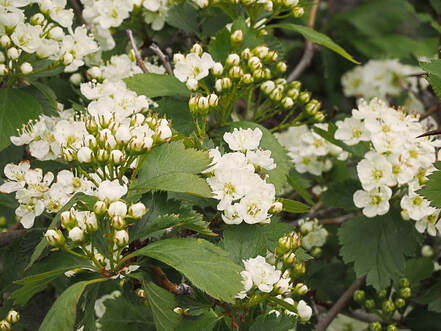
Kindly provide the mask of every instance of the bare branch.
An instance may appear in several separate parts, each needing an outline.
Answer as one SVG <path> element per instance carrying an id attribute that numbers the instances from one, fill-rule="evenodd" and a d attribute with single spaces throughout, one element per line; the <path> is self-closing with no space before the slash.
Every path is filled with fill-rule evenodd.
<path id="1" fill-rule="evenodd" d="M 161 286 L 170 292 L 176 295 L 180 295 L 191 294 L 193 290 L 189 285 L 183 283 L 179 285 L 177 285 L 170 281 L 167 277 L 167 276 L 160 267 L 152 267 L 151 269 Z"/>
<path id="2" fill-rule="evenodd" d="M 298 78 L 303 72 L 311 63 L 316 47 L 310 40 L 306 40 L 304 52 L 302 57 L 295 68 L 288 76 L 287 81 L 290 82 Z M 311 8 L 310 14 L 308 20 L 308 27 L 313 28 L 315 23 L 316 16 L 318 5 L 320 0 L 314 0 L 314 4 Z"/>
<path id="3" fill-rule="evenodd" d="M 343 294 L 335 303 L 328 312 L 328 313 L 321 318 L 316 326 L 315 331 L 325 331 L 328 326 L 337 315 L 345 306 L 352 297 L 353 293 L 361 286 L 365 279 L 365 275 L 363 277 L 356 279 L 351 286 L 351 287 L 346 290 Z"/>
<path id="4" fill-rule="evenodd" d="M 164 66 L 166 70 L 169 75 L 173 75 L 173 73 L 169 62 L 167 58 L 167 57 L 155 43 L 152 43 L 150 47 L 150 48 L 159 58 L 161 62 Z"/>
<path id="5" fill-rule="evenodd" d="M 138 65 L 144 73 L 147 73 L 148 71 L 140 55 L 134 40 L 133 34 L 131 30 L 129 29 L 126 30 L 129 39 L 130 41 L 130 43 L 135 55 L 136 61 Z"/>
<path id="6" fill-rule="evenodd" d="M 349 213 L 351 214 L 344 215 L 337 217 L 332 218 L 324 219 L 319 220 L 319 224 L 341 224 L 348 220 L 352 218 L 357 215 L 354 213 Z"/>

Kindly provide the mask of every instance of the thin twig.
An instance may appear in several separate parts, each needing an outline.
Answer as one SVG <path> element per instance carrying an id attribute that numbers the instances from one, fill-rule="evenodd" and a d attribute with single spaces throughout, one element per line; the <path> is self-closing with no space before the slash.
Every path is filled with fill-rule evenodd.
<path id="1" fill-rule="evenodd" d="M 288 76 L 287 81 L 290 82 L 298 78 L 303 72 L 310 64 L 314 55 L 316 47 L 311 41 L 307 40 L 306 39 L 304 52 L 302 57 L 295 68 Z M 318 5 L 320 0 L 314 0 L 314 4 L 311 8 L 310 14 L 308 20 L 308 27 L 312 29 L 314 27 L 316 16 Z"/>
<path id="2" fill-rule="evenodd" d="M 438 109 L 440 105 L 438 102 L 437 104 L 436 104 L 431 107 L 421 115 L 420 120 L 422 120 L 431 115 L 437 111 L 438 111 Z"/>
<path id="3" fill-rule="evenodd" d="M 152 43 L 149 48 L 157 55 L 164 66 L 166 70 L 169 75 L 173 75 L 173 73 L 169 62 L 167 59 L 167 57 L 158 46 L 154 43 Z"/>
<path id="4" fill-rule="evenodd" d="M 130 43 L 135 55 L 136 61 L 138 65 L 144 73 L 147 73 L 148 71 L 140 55 L 136 45 L 135 42 L 132 31 L 129 29 L 126 30 L 129 39 L 130 41 Z"/>
<path id="5" fill-rule="evenodd" d="M 337 217 L 332 218 L 324 219 L 319 220 L 319 224 L 341 224 L 348 220 L 352 218 L 356 215 L 355 213 L 351 213 L 349 214 Z"/>
<path id="6" fill-rule="evenodd" d="M 365 279 L 365 275 L 363 277 L 356 279 L 353 283 L 350 288 L 347 289 L 331 308 L 326 315 L 323 316 L 319 321 L 316 327 L 315 331 L 325 331 L 328 326 L 337 315 L 345 306 L 352 297 L 354 292 L 361 286 Z"/>
<path id="7" fill-rule="evenodd" d="M 167 277 L 167 276 L 160 267 L 153 267 L 151 268 L 154 274 L 161 286 L 170 292 L 176 295 L 180 295 L 191 294 L 193 290 L 192 289 L 189 285 L 183 283 L 179 285 L 177 285 L 170 281 Z"/>

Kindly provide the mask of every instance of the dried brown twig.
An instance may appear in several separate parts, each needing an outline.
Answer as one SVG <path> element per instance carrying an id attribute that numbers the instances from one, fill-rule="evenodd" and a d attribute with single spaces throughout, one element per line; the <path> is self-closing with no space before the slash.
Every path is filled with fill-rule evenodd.
<path id="1" fill-rule="evenodd" d="M 137 64 L 141 68 L 144 73 L 147 73 L 148 71 L 140 55 L 137 47 L 136 46 L 132 31 L 129 29 L 126 30 L 132 49 L 133 49 Z"/>

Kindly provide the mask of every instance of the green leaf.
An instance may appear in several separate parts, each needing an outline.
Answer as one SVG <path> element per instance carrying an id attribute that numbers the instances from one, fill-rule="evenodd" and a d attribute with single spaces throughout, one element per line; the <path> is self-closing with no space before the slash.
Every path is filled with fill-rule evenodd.
<path id="1" fill-rule="evenodd" d="M 437 208 L 441 208 L 441 171 L 437 170 L 428 176 L 428 180 L 421 189 L 417 190 L 417 193 L 424 197 L 426 199 L 430 201 L 430 205 Z"/>
<path id="2" fill-rule="evenodd" d="M 428 62 L 420 62 L 419 64 L 422 69 L 427 72 L 434 75 L 441 76 L 441 60 L 437 59 L 435 59 Z"/>
<path id="3" fill-rule="evenodd" d="M 286 183 L 286 179 L 292 164 L 287 155 L 285 150 L 271 132 L 264 127 L 256 123 L 244 121 L 232 122 L 228 127 L 219 128 L 219 132 L 229 132 L 236 128 L 241 128 L 245 129 L 249 128 L 253 129 L 258 128 L 262 131 L 263 135 L 259 147 L 262 149 L 271 151 L 271 156 L 274 160 L 276 167 L 275 169 L 268 171 L 269 179 L 268 177 L 268 182 L 274 184 L 277 193 L 282 191 L 284 186 Z"/>
<path id="4" fill-rule="evenodd" d="M 180 238 L 175 238 L 154 242 L 128 255 L 128 258 L 141 255 L 151 257 L 171 266 L 180 272 L 191 281 L 194 285 L 213 297 L 228 302 L 233 302 L 233 298 L 241 289 L 241 278 L 239 273 L 242 269 L 227 257 L 228 253 L 207 241 L 202 239 Z"/>
<path id="5" fill-rule="evenodd" d="M 278 243 L 278 239 L 292 230 L 292 226 L 282 223 L 278 223 L 274 218 L 270 224 L 258 225 L 240 224 L 226 227 L 223 234 L 224 239 L 222 241 L 224 249 L 229 253 L 231 258 L 237 263 L 241 264 L 243 259 L 252 258 L 256 257 L 258 255 L 266 255 L 267 250 L 272 251 L 275 249 Z"/>
<path id="6" fill-rule="evenodd" d="M 326 47 L 337 53 L 352 62 L 357 64 L 361 64 L 356 60 L 347 52 L 340 46 L 333 41 L 332 39 L 325 35 L 308 27 L 303 25 L 291 24 L 278 24 L 274 25 L 271 25 L 267 28 L 279 28 L 291 30 L 299 33 L 303 35 L 307 39 L 312 42 Z"/>
<path id="7" fill-rule="evenodd" d="M 295 318 L 287 316 L 282 314 L 282 315 L 278 317 L 274 314 L 265 314 L 257 317 L 254 322 L 250 327 L 249 331 L 267 331 L 271 330 L 284 331 L 295 330 L 297 322 Z"/>
<path id="8" fill-rule="evenodd" d="M 431 276 L 434 270 L 434 266 L 431 258 L 413 258 L 415 259 L 410 259 L 406 261 L 406 266 L 405 273 L 406 277 L 409 281 L 412 287 L 417 287 L 419 284 L 419 282 Z"/>
<path id="9" fill-rule="evenodd" d="M 207 152 L 193 149 L 186 149 L 184 145 L 181 141 L 166 143 L 152 150 L 143 163 L 138 177 L 132 190 L 139 193 L 144 193 L 153 190 L 160 190 L 193 194 L 198 196 L 210 198 L 212 194 L 211 190 L 206 181 L 197 175 L 202 171 L 207 168 L 211 161 Z"/>
<path id="10" fill-rule="evenodd" d="M 73 196 L 65 206 L 64 205 L 50 223 L 49 229 L 54 228 L 57 223 L 61 221 L 61 213 L 64 211 L 69 210 L 76 204 L 81 201 L 85 203 L 90 208 L 91 208 L 96 201 L 96 197 L 89 196 L 81 192 L 78 192 Z M 44 236 L 37 246 L 32 254 L 30 261 L 26 267 L 26 269 L 30 268 L 41 255 L 45 249 L 48 245 L 47 241 Z"/>
<path id="11" fill-rule="evenodd" d="M 291 200 L 287 199 L 280 199 L 283 205 L 283 211 L 289 212 L 292 213 L 304 213 L 308 212 L 310 208 L 306 205 L 298 201 Z"/>
<path id="12" fill-rule="evenodd" d="M 178 328 L 179 331 L 193 331 L 198 330 L 211 331 L 217 323 L 219 321 L 223 318 L 223 315 L 217 315 L 211 310 L 201 315 L 196 318 L 184 318 Z"/>
<path id="13" fill-rule="evenodd" d="M 288 177 L 287 178 L 288 182 L 294 190 L 295 192 L 299 193 L 299 194 L 308 204 L 313 205 L 314 203 L 310 194 L 307 190 L 308 186 L 309 188 L 309 183 L 305 180 L 296 172 L 294 168 L 292 168 L 289 173 Z"/>
<path id="14" fill-rule="evenodd" d="M 382 289 L 388 286 L 392 280 L 405 274 L 405 257 L 413 255 L 417 247 L 419 237 L 414 227 L 414 225 L 401 219 L 399 211 L 391 210 L 387 215 L 368 218 L 361 216 L 345 222 L 340 228 L 338 232 L 339 241 L 342 246 L 340 252 L 345 263 L 354 263 L 354 268 L 358 278 L 367 274 L 367 284 L 374 286 L 377 289 Z"/>
<path id="15" fill-rule="evenodd" d="M 23 124 L 27 123 L 30 119 L 36 119 L 42 112 L 41 106 L 35 98 L 17 88 L 0 88 L 0 150 L 2 150 L 10 144 L 10 137 L 17 135 L 17 129 L 21 128 Z"/>
<path id="16" fill-rule="evenodd" d="M 144 95 L 150 98 L 167 96 L 188 97 L 192 94 L 186 87 L 185 84 L 179 81 L 176 77 L 169 75 L 165 75 L 150 73 L 145 73 L 143 74 L 138 74 L 125 79 L 124 80 L 126 84 L 129 89 L 134 91 L 140 95 Z"/>
<path id="17" fill-rule="evenodd" d="M 427 304 L 428 306 L 428 310 L 433 312 L 440 313 L 441 313 L 441 281 L 440 281 L 426 290 L 422 295 L 418 297 L 415 301 L 422 304 Z"/>
<path id="18" fill-rule="evenodd" d="M 165 97 L 158 101 L 158 107 L 153 110 L 161 116 L 165 115 L 167 119 L 172 121 L 172 127 L 177 131 L 186 135 L 190 135 L 194 131 L 196 130 L 193 118 L 188 106 L 188 101 L 183 99 L 178 99 L 169 97 Z"/>
<path id="19" fill-rule="evenodd" d="M 96 279 L 87 281 L 83 281 L 76 283 L 65 290 L 57 299 L 50 309 L 43 321 L 38 331 L 56 330 L 59 331 L 72 331 L 75 323 L 77 306 L 79 300 L 83 292 L 87 285 L 108 280 L 104 278 Z"/>
<path id="20" fill-rule="evenodd" d="M 209 53 L 211 54 L 214 60 L 220 62 L 224 62 L 228 56 L 232 51 L 232 45 L 231 47 L 230 37 L 231 33 L 225 28 L 218 32 L 214 38 L 211 38 L 208 48 Z"/>
<path id="21" fill-rule="evenodd" d="M 440 98 L 441 100 L 441 77 L 436 75 L 430 74 L 429 75 L 427 79 L 428 81 L 429 82 L 438 98 Z"/>
<path id="22" fill-rule="evenodd" d="M 198 30 L 198 24 L 197 20 L 198 14 L 196 9 L 191 5 L 187 3 L 179 3 L 175 5 L 168 9 L 166 17 L 166 22 L 170 25 L 174 27 L 184 31 L 188 33 L 193 33 L 197 34 Z"/>
<path id="23" fill-rule="evenodd" d="M 144 282 L 144 286 L 148 302 L 152 311 L 153 317 L 156 327 L 158 331 L 165 331 L 174 330 L 180 321 L 180 315 L 177 314 L 172 310 L 177 307 L 175 296 L 173 294 L 151 282 Z"/>
<path id="24" fill-rule="evenodd" d="M 348 211 L 355 210 L 359 210 L 355 206 L 353 200 L 353 194 L 359 189 L 361 189 L 360 183 L 358 180 L 350 179 L 342 182 L 331 183 L 326 191 L 321 194 L 321 200 L 325 206 L 330 207 L 334 207 L 341 208 Z"/>

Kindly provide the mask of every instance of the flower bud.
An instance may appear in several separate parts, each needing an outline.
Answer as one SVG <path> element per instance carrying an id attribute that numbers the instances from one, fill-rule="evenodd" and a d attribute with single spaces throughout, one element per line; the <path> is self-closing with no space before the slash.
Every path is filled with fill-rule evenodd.
<path id="1" fill-rule="evenodd" d="M 298 4 L 298 0 L 283 0 L 283 4 L 288 7 L 292 7 L 297 5 Z"/>
<path id="2" fill-rule="evenodd" d="M 9 59 L 14 60 L 19 59 L 17 58 L 21 55 L 20 54 L 17 48 L 13 47 L 12 47 L 7 50 L 7 54 Z"/>
<path id="3" fill-rule="evenodd" d="M 213 75 L 218 76 L 222 74 L 223 72 L 223 66 L 220 62 L 216 62 L 216 64 L 215 62 L 212 68 L 211 68 Z"/>
<path id="4" fill-rule="evenodd" d="M 120 230 L 115 233 L 114 241 L 118 246 L 122 247 L 128 244 L 129 238 L 128 232 L 125 230 Z"/>
<path id="5" fill-rule="evenodd" d="M 190 51 L 191 52 L 196 54 L 200 56 L 201 54 L 202 56 L 203 50 L 203 49 L 201 45 L 197 43 L 195 43 L 192 47 Z"/>
<path id="6" fill-rule="evenodd" d="M 381 291 L 377 293 L 378 298 L 379 298 L 381 299 L 386 297 L 387 293 L 386 289 L 385 289 L 381 290 Z"/>
<path id="7" fill-rule="evenodd" d="M 241 82 L 243 82 L 243 83 L 248 85 L 253 83 L 254 82 L 254 78 L 253 77 L 250 73 L 248 73 L 244 74 L 241 78 Z"/>
<path id="8" fill-rule="evenodd" d="M 87 117 L 86 123 L 85 123 L 87 131 L 91 134 L 95 134 L 97 132 L 98 126 L 94 117 L 89 117 L 88 119 Z"/>
<path id="9" fill-rule="evenodd" d="M 433 257 L 434 253 L 434 251 L 432 247 L 428 245 L 424 245 L 421 250 L 421 253 L 423 257 L 429 257 L 427 258 Z"/>
<path id="10" fill-rule="evenodd" d="M 265 59 L 269 52 L 269 51 L 268 47 L 264 46 L 257 46 L 253 51 L 254 54 L 261 59 Z"/>
<path id="11" fill-rule="evenodd" d="M 84 233 L 82 229 L 78 227 L 74 227 L 69 231 L 68 236 L 71 240 L 75 242 L 79 242 L 83 240 L 84 238 Z"/>
<path id="12" fill-rule="evenodd" d="M 87 217 L 85 219 L 85 224 L 87 232 L 93 232 L 98 230 L 98 224 L 96 216 L 94 213 L 88 213 Z"/>
<path id="13" fill-rule="evenodd" d="M 293 264 L 296 260 L 296 256 L 293 252 L 289 252 L 283 255 L 283 259 L 284 263 L 288 265 Z"/>
<path id="14" fill-rule="evenodd" d="M 188 105 L 191 112 L 193 113 L 197 111 L 197 108 L 199 97 L 198 95 L 194 95 L 190 97 Z"/>
<path id="15" fill-rule="evenodd" d="M 276 85 L 275 84 L 273 81 L 269 80 L 261 84 L 260 88 L 264 93 L 268 95 L 269 94 L 274 90 Z"/>
<path id="16" fill-rule="evenodd" d="M 388 326 L 386 330 L 389 331 L 398 331 L 398 329 L 395 325 L 391 324 L 389 325 Z"/>
<path id="17" fill-rule="evenodd" d="M 145 147 L 144 142 L 142 138 L 138 138 L 131 140 L 131 141 L 129 145 L 130 149 L 131 150 L 135 152 L 141 152 L 144 148 Z"/>
<path id="18" fill-rule="evenodd" d="M 110 217 L 118 216 L 125 217 L 127 214 L 127 206 L 125 202 L 121 201 L 115 201 L 111 203 L 108 208 L 108 213 Z"/>
<path id="19" fill-rule="evenodd" d="M 9 48 L 11 44 L 11 41 L 9 37 L 5 34 L 0 37 L 0 45 L 5 49 Z"/>
<path id="20" fill-rule="evenodd" d="M 251 50 L 249 48 L 245 48 L 241 53 L 241 55 L 242 59 L 247 60 L 251 58 L 252 56 Z"/>
<path id="21" fill-rule="evenodd" d="M 63 211 L 60 216 L 61 222 L 61 226 L 66 229 L 69 229 L 75 226 L 76 225 L 76 221 L 75 212 L 73 211 Z"/>
<path id="22" fill-rule="evenodd" d="M 49 32 L 49 38 L 53 39 L 54 40 L 60 41 L 64 38 L 64 34 L 63 30 L 59 27 L 53 27 Z"/>
<path id="23" fill-rule="evenodd" d="M 102 264 L 106 261 L 105 260 L 104 256 L 100 253 L 95 253 L 95 255 L 94 256 L 97 261 Z"/>
<path id="24" fill-rule="evenodd" d="M 68 162 L 72 162 L 76 157 L 74 150 L 73 150 L 70 148 L 64 148 L 62 153 L 63 157 L 63 159 L 67 161 Z"/>
<path id="25" fill-rule="evenodd" d="M 107 211 L 107 207 L 106 202 L 98 200 L 94 205 L 94 210 L 95 214 L 99 215 L 103 215 Z"/>
<path id="26" fill-rule="evenodd" d="M 18 322 L 20 318 L 20 314 L 16 311 L 14 310 L 10 310 L 7 315 L 6 318 L 6 319 L 10 324 L 14 324 Z"/>
<path id="27" fill-rule="evenodd" d="M 216 107 L 218 104 L 218 96 L 215 94 L 210 94 L 208 97 L 208 103 L 210 107 Z"/>
<path id="28" fill-rule="evenodd" d="M 0 323 L 0 331 L 9 331 L 11 330 L 11 326 L 9 322 L 5 320 L 1 320 Z"/>
<path id="29" fill-rule="evenodd" d="M 318 113 L 314 114 L 314 118 L 317 122 L 321 122 L 325 119 L 325 115 L 321 112 L 316 112 Z"/>
<path id="30" fill-rule="evenodd" d="M 293 102 L 292 98 L 288 97 L 284 97 L 281 101 L 281 103 L 284 109 L 289 109 L 293 107 L 294 105 L 294 100 Z"/>
<path id="31" fill-rule="evenodd" d="M 86 73 L 87 73 L 88 76 L 93 79 L 101 79 L 102 77 L 102 72 L 100 68 L 96 66 L 89 68 Z"/>
<path id="32" fill-rule="evenodd" d="M 74 59 L 72 54 L 70 53 L 65 53 L 62 57 L 62 61 L 64 65 L 70 65 L 72 63 Z"/>
<path id="33" fill-rule="evenodd" d="M 260 69 L 262 69 L 263 66 L 259 58 L 255 56 L 252 56 L 248 61 L 248 67 L 253 71 Z"/>
<path id="34" fill-rule="evenodd" d="M 406 302 L 403 298 L 397 298 L 395 301 L 395 305 L 397 308 L 401 308 L 405 306 Z"/>
<path id="35" fill-rule="evenodd" d="M 65 242 L 65 239 L 61 231 L 59 230 L 54 230 L 50 229 L 46 231 L 45 236 L 45 237 L 47 241 L 51 246 L 58 247 L 64 246 Z"/>
<path id="36" fill-rule="evenodd" d="M 304 261 L 302 261 L 300 262 L 295 264 L 293 268 L 295 273 L 299 275 L 301 275 L 305 273 L 306 271 L 306 269 Z"/>
<path id="37" fill-rule="evenodd" d="M 105 162 L 109 160 L 109 152 L 107 150 L 103 149 L 99 149 L 96 156 L 97 160 L 101 162 Z"/>
<path id="38" fill-rule="evenodd" d="M 8 67 L 4 64 L 0 64 L 0 76 L 2 76 L 7 75 L 9 71 Z"/>
<path id="39" fill-rule="evenodd" d="M 400 289 L 399 293 L 401 297 L 403 297 L 405 299 L 409 298 L 411 295 L 411 289 L 410 287 L 407 287 Z"/>
<path id="40" fill-rule="evenodd" d="M 302 15 L 303 17 L 304 11 L 303 7 L 299 6 L 295 6 L 292 11 L 292 13 L 295 19 L 296 18 L 300 18 Z"/>
<path id="41" fill-rule="evenodd" d="M 378 331 L 382 330 L 382 326 L 380 322 L 373 322 L 369 324 L 369 331 Z"/>
<path id="42" fill-rule="evenodd" d="M 129 207 L 128 213 L 130 217 L 137 219 L 141 218 L 147 211 L 147 209 L 143 203 L 139 202 L 139 203 L 134 204 Z"/>
<path id="43" fill-rule="evenodd" d="M 365 299 L 365 291 L 361 290 L 356 290 L 353 295 L 354 302 L 355 301 L 359 303 L 363 303 Z"/>
<path id="44" fill-rule="evenodd" d="M 243 71 L 241 67 L 239 66 L 233 66 L 229 71 L 229 76 L 233 79 L 239 79 L 243 75 Z"/>
<path id="45" fill-rule="evenodd" d="M 131 125 L 137 126 L 138 125 L 143 125 L 146 120 L 146 118 L 143 114 L 139 113 L 135 114 L 131 117 Z"/>
<path id="46" fill-rule="evenodd" d="M 400 278 L 399 281 L 399 286 L 400 288 L 409 287 L 410 285 L 409 281 L 407 280 L 409 279 L 402 277 L 404 278 Z"/>
<path id="47" fill-rule="evenodd" d="M 307 293 L 308 292 L 308 288 L 305 284 L 301 283 L 297 283 L 294 289 L 295 293 L 299 295 L 303 295 Z"/>
<path id="48" fill-rule="evenodd" d="M 302 300 L 301 299 L 297 305 L 297 313 L 301 320 L 303 321 L 307 321 L 311 318 L 312 312 L 312 311 L 311 307 L 308 306 L 305 301 Z"/>
<path id="49" fill-rule="evenodd" d="M 289 236 L 284 236 L 278 239 L 278 247 L 280 252 L 283 254 L 291 250 L 292 248 L 292 238 Z"/>
<path id="50" fill-rule="evenodd" d="M 173 56 L 173 62 L 176 63 L 181 62 L 185 60 L 185 56 L 183 54 L 179 53 L 175 53 Z"/>
<path id="51" fill-rule="evenodd" d="M 366 300 L 364 304 L 367 309 L 374 309 L 375 307 L 375 301 L 371 299 L 367 299 L 369 300 Z"/>
<path id="52" fill-rule="evenodd" d="M 274 101 L 279 101 L 281 100 L 283 96 L 283 91 L 282 93 L 281 89 L 276 88 L 270 93 L 269 98 Z"/>
<path id="53" fill-rule="evenodd" d="M 281 61 L 282 62 L 278 62 L 275 69 L 278 74 L 282 74 L 286 72 L 287 68 L 287 64 L 285 62 Z"/>
<path id="54" fill-rule="evenodd" d="M 198 109 L 203 111 L 207 111 L 209 108 L 209 104 L 208 97 L 200 97 L 198 101 Z"/>
<path id="55" fill-rule="evenodd" d="M 144 299 L 146 298 L 146 293 L 144 289 L 138 288 L 136 291 L 136 295 L 141 298 Z"/>
<path id="56" fill-rule="evenodd" d="M 275 214 L 279 213 L 283 211 L 283 204 L 281 202 L 277 201 L 275 201 L 271 206 L 269 210 L 269 211 L 271 214 Z"/>
<path id="57" fill-rule="evenodd" d="M 233 54 L 229 54 L 226 60 L 226 64 L 230 66 L 235 66 L 239 65 L 240 61 L 240 58 L 238 54 L 232 53 Z"/>
<path id="58" fill-rule="evenodd" d="M 120 230 L 124 228 L 126 224 L 124 217 L 120 216 L 114 216 L 112 219 L 112 227 L 114 227 L 116 229 Z"/>
<path id="59" fill-rule="evenodd" d="M 322 250 L 320 247 L 314 247 L 312 251 L 310 252 L 313 257 L 317 258 L 321 256 Z"/>
<path id="60" fill-rule="evenodd" d="M 93 152 L 90 148 L 86 147 L 82 147 L 78 150 L 77 155 L 78 161 L 81 163 L 90 163 L 92 160 L 93 156 Z"/>
<path id="61" fill-rule="evenodd" d="M 307 91 L 304 91 L 300 93 L 299 98 L 300 101 L 305 104 L 310 100 L 311 94 L 311 93 Z"/>
<path id="62" fill-rule="evenodd" d="M 81 74 L 79 73 L 75 73 L 71 75 L 69 79 L 70 83 L 76 86 L 80 85 L 83 80 L 83 78 Z"/>
<path id="63" fill-rule="evenodd" d="M 382 311 L 387 314 L 391 313 L 395 310 L 395 306 L 393 302 L 391 300 L 387 300 L 382 303 Z"/>
<path id="64" fill-rule="evenodd" d="M 241 43 L 242 42 L 244 38 L 244 34 L 242 30 L 238 29 L 233 32 L 230 37 L 231 42 L 233 45 L 237 45 Z"/>
<path id="65" fill-rule="evenodd" d="M 274 50 L 270 50 L 265 58 L 265 61 L 268 62 L 276 62 L 278 58 L 278 52 Z"/>
<path id="66" fill-rule="evenodd" d="M 30 74 L 33 70 L 33 69 L 32 65 L 28 62 L 24 62 L 20 67 L 20 69 L 24 75 Z"/>
<path id="67" fill-rule="evenodd" d="M 197 90 L 198 86 L 198 82 L 197 80 L 193 78 L 189 78 L 186 83 L 186 87 L 190 90 L 193 91 Z"/>
<path id="68" fill-rule="evenodd" d="M 130 131 L 128 127 L 124 126 L 120 126 L 116 131 L 115 133 L 115 137 L 116 141 L 120 144 L 127 144 L 129 141 L 131 137 Z"/>
<path id="69" fill-rule="evenodd" d="M 125 159 L 123 152 L 119 150 L 112 150 L 112 152 L 110 154 L 110 160 L 115 164 L 119 164 L 126 160 Z"/>

